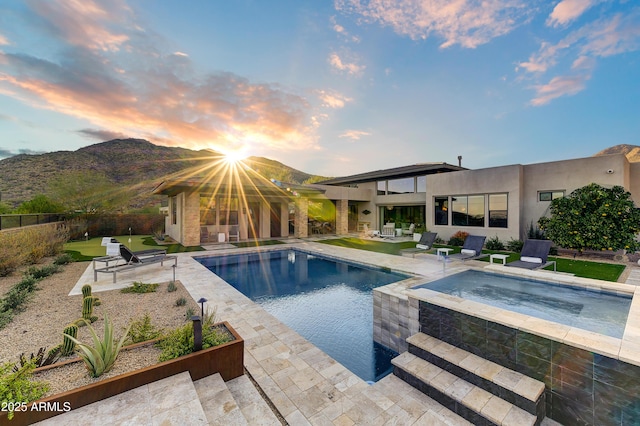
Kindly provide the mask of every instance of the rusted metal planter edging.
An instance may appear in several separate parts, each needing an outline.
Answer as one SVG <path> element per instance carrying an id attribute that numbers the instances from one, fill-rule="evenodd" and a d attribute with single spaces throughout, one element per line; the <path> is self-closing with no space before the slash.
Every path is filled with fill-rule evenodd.
<path id="1" fill-rule="evenodd" d="M 185 371 L 189 372 L 191 377 L 194 381 L 219 372 L 224 381 L 231 380 L 244 374 L 244 341 L 226 321 L 222 323 L 234 337 L 233 341 L 186 355 L 181 357 L 120 375 L 62 393 L 51 396 L 28 404 L 24 411 L 16 411 L 11 422 L 7 418 L 7 412 L 0 412 L 0 424 L 6 424 L 12 426 L 19 426 L 28 425 L 64 413 L 64 407 L 75 409 L 168 377 Z"/>

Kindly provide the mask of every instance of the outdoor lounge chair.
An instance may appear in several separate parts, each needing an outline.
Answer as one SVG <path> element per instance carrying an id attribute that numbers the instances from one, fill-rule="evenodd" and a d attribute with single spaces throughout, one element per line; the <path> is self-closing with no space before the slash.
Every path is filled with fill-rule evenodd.
<path id="1" fill-rule="evenodd" d="M 434 242 L 437 236 L 437 233 L 431 232 L 424 232 L 421 236 L 420 240 L 416 245 L 416 249 L 428 250 L 431 249 Z"/>
<path id="2" fill-rule="evenodd" d="M 507 263 L 505 266 L 513 267 L 517 267 L 529 269 L 541 269 L 553 264 L 555 273 L 556 269 L 556 261 L 548 261 L 547 259 L 552 243 L 550 240 L 543 240 L 529 239 L 524 242 L 521 252 L 521 256 L 520 260 Z"/>
<path id="3" fill-rule="evenodd" d="M 488 254 L 483 254 L 482 249 L 486 237 L 484 236 L 468 235 L 465 240 L 462 248 L 460 253 L 453 254 L 448 256 L 449 259 L 462 260 L 473 260 L 488 256 Z"/>
<path id="4" fill-rule="evenodd" d="M 122 244 L 120 244 L 120 258 L 125 262 L 123 263 L 116 262 L 116 265 L 109 265 L 108 260 L 105 267 L 100 268 L 96 268 L 94 263 L 94 281 L 97 281 L 97 276 L 98 272 L 113 274 L 113 283 L 116 283 L 116 276 L 117 272 L 133 269 L 151 264 L 159 263 L 163 265 L 164 261 L 173 260 L 175 265 L 177 265 L 177 256 L 168 256 L 165 250 L 154 249 L 132 252 L 129 248 Z"/>

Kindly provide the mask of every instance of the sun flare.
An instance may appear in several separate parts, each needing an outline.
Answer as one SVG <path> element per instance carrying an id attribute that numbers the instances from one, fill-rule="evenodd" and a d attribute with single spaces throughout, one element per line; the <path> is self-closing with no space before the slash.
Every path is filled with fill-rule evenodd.
<path id="1" fill-rule="evenodd" d="M 247 155 L 243 152 L 239 151 L 229 151 L 225 153 L 224 154 L 224 161 L 229 164 L 235 164 L 245 159 Z"/>

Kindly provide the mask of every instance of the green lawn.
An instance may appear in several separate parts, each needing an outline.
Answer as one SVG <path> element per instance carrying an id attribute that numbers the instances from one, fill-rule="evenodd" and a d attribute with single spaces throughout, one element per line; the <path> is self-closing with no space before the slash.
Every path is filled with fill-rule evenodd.
<path id="1" fill-rule="evenodd" d="M 200 251 L 205 250 L 200 246 L 186 247 L 180 244 L 158 245 L 155 241 L 152 236 L 144 235 L 135 235 L 127 236 L 115 236 L 114 238 L 134 251 L 149 249 L 151 247 L 159 247 L 167 250 L 167 253 L 176 253 L 183 252 Z M 106 248 L 101 245 L 102 241 L 102 237 L 91 238 L 87 241 L 78 241 L 66 243 L 64 247 L 65 252 L 69 253 L 77 261 L 87 261 L 99 256 L 104 256 L 106 253 Z"/>
<path id="2" fill-rule="evenodd" d="M 549 260 L 557 260 L 557 272 L 564 272 L 573 274 L 579 277 L 590 278 L 615 282 L 626 267 L 623 265 L 554 257 L 549 257 Z M 371 251 L 395 255 L 400 255 L 401 250 L 409 248 L 414 248 L 416 243 L 412 241 L 408 241 L 399 243 L 388 242 L 380 240 L 368 240 L 356 238 L 342 238 L 338 239 L 325 240 L 317 242 L 325 244 Z M 510 255 L 506 262 L 516 261 L 520 259 L 520 254 L 511 252 L 483 250 L 483 253 L 502 253 Z M 457 247 L 435 244 L 434 247 L 449 247 L 454 249 L 451 253 L 456 253 L 460 252 L 460 247 Z M 486 257 L 479 260 L 488 262 L 490 258 Z M 427 252 L 435 255 L 435 248 Z M 553 269 L 552 266 L 545 269 Z"/>

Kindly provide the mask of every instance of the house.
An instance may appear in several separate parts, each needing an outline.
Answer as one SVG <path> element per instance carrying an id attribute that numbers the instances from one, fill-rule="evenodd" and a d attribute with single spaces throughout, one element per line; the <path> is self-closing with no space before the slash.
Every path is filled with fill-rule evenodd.
<path id="1" fill-rule="evenodd" d="M 327 180 L 316 184 L 296 185 L 262 178 L 255 173 L 242 173 L 236 176 L 215 176 L 211 179 L 176 179 L 163 182 L 153 192 L 169 196 L 169 213 L 166 224 L 166 233 L 184 245 L 199 245 L 202 230 L 216 241 L 228 240 L 230 226 L 239 225 L 241 240 L 260 238 L 306 237 L 317 233 L 343 235 L 368 229 L 380 229 L 385 224 L 393 222 L 399 233 L 414 223 L 417 233 L 428 229 L 446 240 L 458 230 L 503 239 L 524 239 L 529 226 L 548 213 L 551 200 L 568 194 L 592 182 L 604 186 L 620 185 L 630 192 L 635 203 L 640 206 L 640 163 L 630 163 L 623 154 L 608 155 L 526 165 L 517 164 L 473 170 L 445 163 L 426 163 L 375 171 Z"/>

